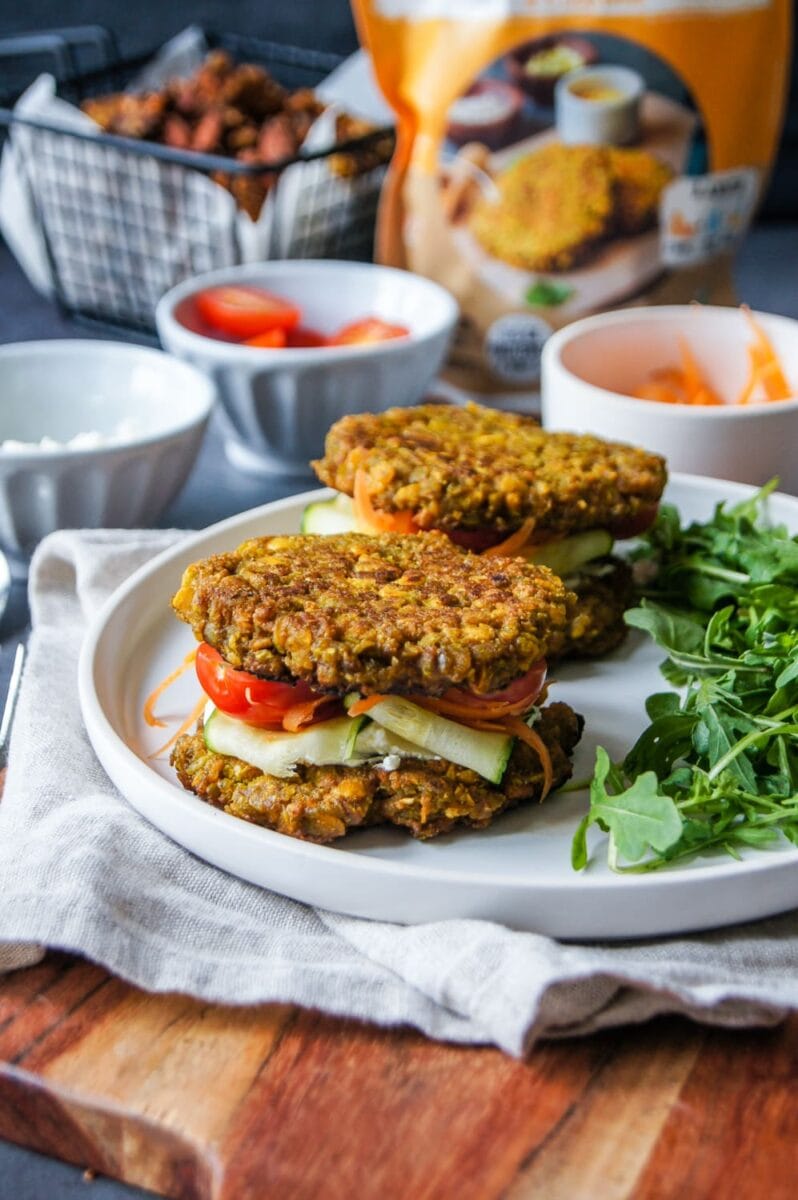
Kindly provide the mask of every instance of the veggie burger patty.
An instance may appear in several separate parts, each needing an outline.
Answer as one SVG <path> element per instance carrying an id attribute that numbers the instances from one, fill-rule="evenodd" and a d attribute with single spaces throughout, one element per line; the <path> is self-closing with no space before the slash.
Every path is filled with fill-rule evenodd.
<path id="1" fill-rule="evenodd" d="M 263 537 L 189 566 L 172 603 L 177 616 L 191 625 L 198 640 L 197 671 L 210 702 L 195 732 L 178 738 L 171 759 L 183 785 L 228 813 L 292 836 L 323 842 L 341 836 L 353 827 L 392 822 L 425 839 L 462 825 L 481 829 L 503 810 L 522 801 L 541 800 L 571 775 L 570 754 L 581 735 L 582 719 L 561 703 L 545 706 L 545 654 L 568 631 L 576 598 L 554 573 L 518 558 L 476 558 L 439 533 Z"/>
<path id="2" fill-rule="evenodd" d="M 643 515 L 658 503 L 666 480 L 665 462 L 659 455 L 592 436 L 543 431 L 531 418 L 472 405 L 462 407 L 431 404 L 380 413 L 346 416 L 333 425 L 327 436 L 324 457 L 312 465 L 323 482 L 352 497 L 357 473 L 361 473 L 373 509 L 387 513 L 409 511 L 421 529 L 512 531 L 529 519 L 536 538 L 563 536 L 584 530 L 607 528 L 612 532 Z"/>
<path id="3" fill-rule="evenodd" d="M 565 579 L 578 598 L 567 631 L 554 639 L 548 654 L 560 657 L 592 657 L 612 651 L 627 635 L 622 615 L 633 599 L 630 568 L 611 552 L 615 539 L 636 535 L 653 520 L 666 477 L 664 461 L 655 454 L 595 437 L 544 431 L 530 419 L 473 405 L 464 408 L 436 405 L 343 417 L 328 433 L 325 457 L 313 464 L 321 479 L 340 491 L 335 500 L 317 501 L 306 508 L 302 529 L 310 533 L 400 528 L 404 533 L 434 527 L 476 554 L 518 555 L 551 568 Z"/>
<path id="4" fill-rule="evenodd" d="M 364 766 L 298 765 L 292 778 L 275 778 L 238 759 L 208 750 L 202 730 L 179 739 L 171 759 L 182 785 L 216 807 L 258 825 L 305 840 L 328 842 L 355 828 L 387 823 L 405 828 L 416 838 L 429 839 L 460 826 L 475 829 L 485 828 L 499 813 L 519 804 L 542 800 L 547 790 L 540 761 L 533 749 L 517 741 L 500 785 L 492 785 L 474 771 L 441 759 L 423 760 L 407 756 L 388 768 L 379 763 Z M 567 781 L 573 773 L 569 756 L 579 741 L 584 719 L 563 703 L 553 703 L 542 710 L 537 728 L 552 760 L 552 789 Z"/>
<path id="5" fill-rule="evenodd" d="M 192 626 L 196 637 L 218 650 L 229 665 L 271 680 L 304 681 L 322 692 L 423 692 L 436 695 L 455 685 L 481 693 L 499 691 L 546 654 L 551 640 L 568 626 L 574 597 L 553 573 L 518 559 L 479 558 L 467 555 L 442 535 L 431 533 L 417 536 L 347 534 L 324 537 L 295 535 L 252 539 L 228 554 L 217 555 L 188 567 L 172 605 L 177 615 Z"/>

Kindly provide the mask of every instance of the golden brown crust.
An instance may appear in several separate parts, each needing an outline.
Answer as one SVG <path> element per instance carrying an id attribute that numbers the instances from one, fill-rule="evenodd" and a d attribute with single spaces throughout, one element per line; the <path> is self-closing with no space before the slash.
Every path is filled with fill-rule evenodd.
<path id="1" fill-rule="evenodd" d="M 527 271 L 568 271 L 586 261 L 612 236 L 632 236 L 656 225 L 661 192 L 674 175 L 670 166 L 642 149 L 561 145 L 554 143 L 518 159 L 497 176 L 498 198 L 485 196 L 478 203 L 471 218 L 471 231 L 487 252 L 495 258 Z"/>
<path id="2" fill-rule="evenodd" d="M 375 508 L 383 512 L 411 511 L 421 528 L 511 530 L 532 519 L 536 535 L 555 536 L 616 525 L 636 518 L 658 502 L 667 477 L 662 457 L 630 446 L 608 442 L 594 436 L 545 432 L 529 418 L 473 405 L 458 407 L 431 404 L 341 418 L 328 432 L 324 457 L 313 465 L 321 481 L 351 496 L 357 471 L 364 472 L 367 492 Z"/>
<path id="3" fill-rule="evenodd" d="M 555 143 L 518 159 L 497 177 L 498 201 L 485 197 L 477 206 L 471 221 L 472 232 L 488 253 L 503 261 L 526 270 L 539 271 L 569 270 L 587 258 L 597 244 L 611 230 L 615 200 L 614 182 L 603 147 L 565 146 Z"/>
<path id="4" fill-rule="evenodd" d="M 673 176 L 673 170 L 665 163 L 643 150 L 624 148 L 608 148 L 607 152 L 616 183 L 615 227 L 620 234 L 627 236 L 637 234 L 655 226 L 657 222 L 660 195 Z"/>
<path id="5" fill-rule="evenodd" d="M 573 596 L 553 573 L 517 558 L 483 558 L 466 554 L 440 533 L 412 535 L 285 536 L 249 540 L 232 553 L 215 556 L 188 567 L 172 604 L 178 616 L 191 625 L 197 638 L 216 648 L 230 665 L 270 679 L 304 680 L 321 692 L 423 692 L 436 695 L 455 685 L 483 693 L 501 689 L 533 665 L 570 621 Z"/>
<path id="6" fill-rule="evenodd" d="M 535 751 L 517 741 L 501 786 L 494 786 L 470 770 L 446 762 L 403 759 L 394 771 L 375 766 L 299 766 L 296 777 L 282 780 L 266 775 L 237 759 L 209 751 L 200 732 L 179 738 L 171 758 L 182 785 L 213 805 L 245 820 L 307 841 L 328 842 L 357 827 L 386 823 L 404 826 L 415 837 L 428 839 L 460 826 L 484 828 L 504 809 L 541 798 L 544 775 Z M 556 788 L 571 776 L 570 754 L 581 736 L 582 719 L 566 705 L 557 702 L 543 709 L 536 728 L 550 752 Z"/>

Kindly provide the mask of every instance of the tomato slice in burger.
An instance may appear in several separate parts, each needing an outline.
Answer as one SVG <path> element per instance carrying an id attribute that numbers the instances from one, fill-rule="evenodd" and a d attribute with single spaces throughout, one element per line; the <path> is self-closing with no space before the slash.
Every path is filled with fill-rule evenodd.
<path id="1" fill-rule="evenodd" d="M 201 317 L 209 324 L 230 335 L 243 339 L 251 338 L 274 329 L 290 330 L 300 323 L 301 311 L 296 305 L 276 295 L 258 287 L 242 285 L 213 287 L 199 292 L 195 299 L 197 309 Z"/>
<path id="2" fill-rule="evenodd" d="M 235 668 L 226 663 L 219 652 L 206 643 L 201 643 L 196 652 L 196 671 L 202 689 L 212 702 L 224 713 L 239 718 L 249 724 L 278 729 L 283 727 L 283 719 L 291 708 L 320 701 L 327 705 L 327 697 L 318 697 L 307 683 L 288 684 L 261 679 L 256 675 Z M 322 719 L 329 714 L 326 709 L 316 714 L 316 719 Z M 329 704 L 338 705 L 334 697 Z"/>
<path id="3" fill-rule="evenodd" d="M 445 529 L 443 531 L 453 543 L 472 552 L 479 553 L 506 540 L 508 534 L 504 531 L 497 531 L 493 529 Z"/>
<path id="4" fill-rule="evenodd" d="M 369 317 L 354 322 L 340 329 L 330 340 L 330 345 L 365 345 L 408 336 L 410 331 L 406 326 L 389 324 L 376 317 Z"/>
<path id="5" fill-rule="evenodd" d="M 545 659 L 541 659 L 524 674 L 500 691 L 479 694 L 455 688 L 450 689 L 445 695 L 451 698 L 457 698 L 460 702 L 477 707 L 491 707 L 506 705 L 514 707 L 524 702 L 531 708 L 542 691 L 547 676 L 547 664 Z"/>

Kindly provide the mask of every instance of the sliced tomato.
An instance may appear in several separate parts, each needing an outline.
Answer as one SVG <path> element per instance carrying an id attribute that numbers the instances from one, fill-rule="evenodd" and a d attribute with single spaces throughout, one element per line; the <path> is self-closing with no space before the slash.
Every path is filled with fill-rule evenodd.
<path id="1" fill-rule="evenodd" d="M 609 531 L 615 539 L 619 540 L 638 536 L 647 530 L 655 521 L 659 507 L 657 503 L 643 508 L 636 516 L 607 525 Z"/>
<path id="2" fill-rule="evenodd" d="M 329 339 L 318 331 L 309 327 L 299 325 L 288 331 L 286 344 L 290 348 L 317 348 L 329 345 Z"/>
<path id="3" fill-rule="evenodd" d="M 195 299 L 197 308 L 202 318 L 212 326 L 241 339 L 250 338 L 274 329 L 288 330 L 298 325 L 301 318 L 301 310 L 291 302 L 261 288 L 246 285 L 234 286 L 230 285 L 207 289 L 198 293 Z"/>
<path id="4" fill-rule="evenodd" d="M 474 530 L 454 529 L 443 530 L 452 542 L 465 549 L 477 553 L 499 544 L 506 539 L 507 533 L 490 529 L 478 529 Z"/>
<path id="5" fill-rule="evenodd" d="M 275 328 L 266 331 L 251 338 L 246 339 L 244 344 L 256 348 L 286 348 L 288 335 L 284 329 Z"/>
<path id="6" fill-rule="evenodd" d="M 455 688 L 450 689 L 446 694 L 447 698 L 455 698 L 468 704 L 479 705 L 484 704 L 492 707 L 498 704 L 516 705 L 525 699 L 531 707 L 542 691 L 547 676 L 547 664 L 545 659 L 541 659 L 524 674 L 500 691 L 479 694 Z"/>
<path id="7" fill-rule="evenodd" d="M 330 340 L 330 345 L 349 345 L 370 344 L 408 336 L 410 332 L 409 328 L 401 325 L 395 325 L 387 323 L 376 317 L 367 317 L 351 323 L 339 330 Z"/>
<path id="8" fill-rule="evenodd" d="M 283 728 L 285 716 L 302 705 L 304 718 L 297 723 L 295 712 L 290 719 L 294 728 L 327 718 L 340 706 L 335 698 L 319 697 L 307 683 L 288 684 L 265 680 L 251 673 L 236 669 L 226 663 L 218 651 L 206 643 L 201 643 L 196 652 L 196 672 L 203 691 L 220 710 L 249 724 L 276 729 Z"/>
<path id="9" fill-rule="evenodd" d="M 421 707 L 469 726 L 482 729 L 497 728 L 512 718 L 524 716 L 538 701 L 545 686 L 547 667 L 545 660 L 541 659 L 524 674 L 502 690 L 487 694 L 479 694 L 459 688 L 450 688 L 442 696 L 434 697 L 413 694 L 409 698 Z M 348 711 L 353 716 L 368 712 L 371 707 L 379 701 L 379 696 L 369 696 L 353 705 Z"/>

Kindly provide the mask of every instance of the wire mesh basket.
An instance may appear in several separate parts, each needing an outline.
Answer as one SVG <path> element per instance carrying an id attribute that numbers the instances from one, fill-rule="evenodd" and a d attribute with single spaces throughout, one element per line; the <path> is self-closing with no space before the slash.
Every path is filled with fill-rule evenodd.
<path id="1" fill-rule="evenodd" d="M 69 314 L 121 328 L 150 332 L 154 329 L 153 310 L 163 291 L 191 275 L 249 260 L 272 257 L 371 259 L 378 196 L 386 167 L 384 150 L 391 133 L 383 129 L 315 150 L 304 144 L 298 153 L 269 163 L 251 162 L 100 132 L 95 128 L 63 128 L 60 122 L 11 112 L 15 96 L 7 92 L 0 96 L 0 127 L 7 126 L 15 164 L 24 183 L 48 263 L 56 299 Z M 96 28 L 11 40 L 0 46 L 0 59 L 14 41 L 13 61 L 18 71 L 26 56 L 52 55 L 58 80 L 58 96 L 73 104 L 126 89 L 146 59 L 119 61 L 110 35 Z M 260 65 L 287 89 L 314 88 L 341 60 L 336 56 L 236 36 L 205 33 L 207 48 L 224 50 L 234 62 Z M 256 223 L 240 211 L 230 192 L 247 186 L 249 180 L 267 194 L 268 211 Z"/>

